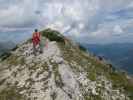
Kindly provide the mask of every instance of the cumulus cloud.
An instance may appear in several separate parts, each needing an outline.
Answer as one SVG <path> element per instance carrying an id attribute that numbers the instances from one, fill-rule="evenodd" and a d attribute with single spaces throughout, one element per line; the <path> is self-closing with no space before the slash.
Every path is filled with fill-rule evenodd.
<path id="1" fill-rule="evenodd" d="M 60 31 L 66 35 L 72 36 L 74 38 L 83 42 L 89 42 L 94 41 L 98 42 L 102 40 L 100 39 L 106 38 L 105 42 L 112 41 L 110 40 L 114 41 L 114 37 L 115 38 L 119 36 L 125 35 L 133 32 L 131 28 L 132 25 L 131 22 L 133 14 L 132 12 L 133 10 L 133 4 L 132 0 L 79 0 L 20 0 L 22 1 L 14 0 L 1 0 L 0 3 L 0 14 L 1 12 L 0 21 L 0 32 L 13 31 L 27 31 L 32 30 L 35 28 L 44 29 L 42 28 L 50 27 L 52 28 Z"/>
<path id="2" fill-rule="evenodd" d="M 36 10 L 36 2 L 25 0 L 23 0 L 19 2 L 15 2 L 10 4 L 10 2 L 14 0 L 8 0 L 11 1 L 9 2 L 9 6 L 7 6 L 8 2 L 8 1 L 7 1 L 3 4 L 3 8 L 0 9 L 1 16 L 0 17 L 0 21 L 1 21 L 0 25 L 1 29 L 5 30 L 11 28 L 15 29 L 15 28 L 19 29 L 17 28 L 24 28 L 33 27 L 35 24 L 36 26 L 37 20 L 40 18 L 32 11 Z M 5 3 L 6 8 L 4 8 L 4 5 Z"/>
<path id="3" fill-rule="evenodd" d="M 117 35 L 121 35 L 123 32 L 122 28 L 118 25 L 114 26 L 114 34 Z"/>

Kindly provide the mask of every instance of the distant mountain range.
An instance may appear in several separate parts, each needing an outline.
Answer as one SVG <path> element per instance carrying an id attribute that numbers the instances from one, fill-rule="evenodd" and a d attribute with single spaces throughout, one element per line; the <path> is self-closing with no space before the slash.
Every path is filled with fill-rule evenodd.
<path id="1" fill-rule="evenodd" d="M 107 60 L 111 62 L 113 62 L 111 63 L 115 66 L 117 66 L 121 69 L 123 69 L 127 71 L 128 73 L 133 74 L 133 44 L 131 43 L 123 43 L 119 44 L 108 44 L 104 45 L 94 44 L 84 44 L 85 47 L 94 54 L 100 56 L 104 57 Z"/>
<path id="2" fill-rule="evenodd" d="M 10 41 L 6 42 L 0 42 L 0 55 L 7 52 L 13 48 L 14 46 L 15 48 L 15 43 L 14 43 Z"/>

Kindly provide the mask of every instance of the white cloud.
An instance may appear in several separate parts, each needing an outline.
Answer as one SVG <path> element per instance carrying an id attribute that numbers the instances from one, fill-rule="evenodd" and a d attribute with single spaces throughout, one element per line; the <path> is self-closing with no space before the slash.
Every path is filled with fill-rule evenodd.
<path id="1" fill-rule="evenodd" d="M 85 27 L 83 23 L 80 23 L 79 25 L 79 29 L 83 29 Z"/>
<path id="2" fill-rule="evenodd" d="M 112 0 L 98 0 L 101 2 L 99 2 L 101 6 L 100 6 L 103 11 L 110 12 L 114 12 L 114 11 L 126 8 L 132 1 L 133 0 L 114 0 L 116 1 Z"/>
<path id="3" fill-rule="evenodd" d="M 38 27 L 41 29 L 45 27 L 51 27 L 65 33 L 66 34 L 74 36 L 79 38 L 83 36 L 87 37 L 88 38 L 92 38 L 92 37 L 97 40 L 99 38 L 112 38 L 116 35 L 124 35 L 121 33 L 128 32 L 127 30 L 133 25 L 128 22 L 128 21 L 132 19 L 119 19 L 119 16 L 116 14 L 112 14 L 122 9 L 133 8 L 132 4 L 132 0 L 80 0 L 20 0 L 22 1 L 14 0 L 0 0 L 0 15 L 1 13 L 0 20 L 0 31 L 10 31 L 31 30 L 34 28 Z"/>
<path id="4" fill-rule="evenodd" d="M 36 10 L 36 5 L 34 1 L 35 0 L 31 1 L 33 0 L 29 1 L 27 0 L 23 0 L 18 3 L 14 4 L 13 5 L 8 7 L 5 9 L 1 9 L 0 12 L 1 13 L 0 20 L 1 21 L 0 26 L 5 27 L 23 27 L 21 28 L 26 27 L 31 27 L 33 23 L 34 25 L 38 19 L 38 16 L 35 15 L 34 10 Z M 30 2 L 32 1 L 33 3 Z"/>
<path id="5" fill-rule="evenodd" d="M 122 28 L 118 25 L 114 26 L 114 34 L 117 35 L 121 35 L 123 32 Z"/>
<path id="6" fill-rule="evenodd" d="M 12 28 L 4 27 L 0 27 L 0 31 L 3 33 L 6 32 L 4 33 L 8 32 L 12 32 L 16 31 L 14 32 L 19 31 L 17 32 L 22 31 L 24 31 L 22 32 L 32 30 L 34 28 L 27 28 L 29 27 L 25 28 L 27 27 L 23 28 L 18 28 L 20 27 L 16 28 Z"/>
<path id="7" fill-rule="evenodd" d="M 95 38 L 100 38 L 104 39 L 107 38 L 111 38 L 112 34 L 112 32 L 111 28 L 104 28 L 104 27 L 96 31 L 91 33 L 90 36 L 90 37 Z"/>

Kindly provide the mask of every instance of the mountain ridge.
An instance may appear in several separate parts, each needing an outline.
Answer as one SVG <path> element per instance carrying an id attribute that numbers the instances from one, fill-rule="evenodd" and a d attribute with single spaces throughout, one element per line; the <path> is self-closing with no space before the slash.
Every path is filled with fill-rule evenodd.
<path id="1" fill-rule="evenodd" d="M 12 51 L 10 55 L 3 59 L 0 64 L 0 96 L 3 95 L 7 98 L 13 100 L 15 99 L 20 100 L 34 99 L 39 100 L 118 100 L 116 99 L 125 100 L 132 100 L 133 95 L 132 92 L 132 84 L 129 84 L 129 79 L 127 75 L 119 72 L 112 68 L 112 66 L 105 63 L 94 57 L 90 53 L 84 52 L 86 51 L 82 47 L 70 40 L 65 37 L 58 32 L 50 29 L 45 29 L 47 30 L 41 31 L 42 35 L 49 39 L 48 48 L 44 48 L 44 54 L 39 54 L 34 58 L 31 40 L 28 41 L 20 45 Z"/>

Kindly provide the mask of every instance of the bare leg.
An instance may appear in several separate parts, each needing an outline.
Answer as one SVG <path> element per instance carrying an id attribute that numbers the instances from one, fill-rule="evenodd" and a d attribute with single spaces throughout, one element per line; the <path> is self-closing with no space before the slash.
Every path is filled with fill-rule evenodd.
<path id="1" fill-rule="evenodd" d="M 36 57 L 37 55 L 37 50 L 35 45 L 33 43 L 33 52 Z"/>
<path id="2" fill-rule="evenodd" d="M 43 53 L 43 45 L 41 41 L 40 41 L 39 45 L 40 51 L 40 53 Z"/>

